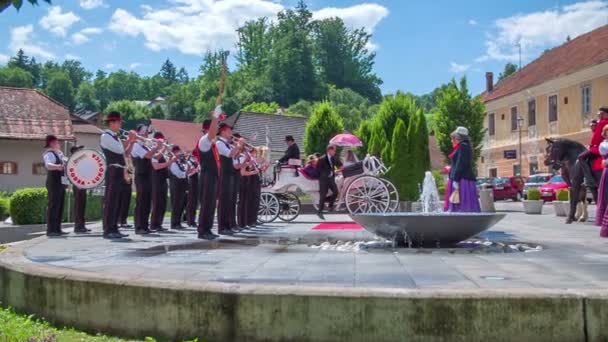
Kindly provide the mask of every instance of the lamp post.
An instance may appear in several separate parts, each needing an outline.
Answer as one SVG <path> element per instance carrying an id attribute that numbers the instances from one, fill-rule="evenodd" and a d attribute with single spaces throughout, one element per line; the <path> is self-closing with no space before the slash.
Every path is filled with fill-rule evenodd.
<path id="1" fill-rule="evenodd" d="M 519 158 L 519 176 L 522 176 L 523 172 L 522 155 L 522 128 L 524 120 L 522 116 L 518 116 L 517 121 L 518 125 L 519 143 L 519 152 L 518 150 Z"/>

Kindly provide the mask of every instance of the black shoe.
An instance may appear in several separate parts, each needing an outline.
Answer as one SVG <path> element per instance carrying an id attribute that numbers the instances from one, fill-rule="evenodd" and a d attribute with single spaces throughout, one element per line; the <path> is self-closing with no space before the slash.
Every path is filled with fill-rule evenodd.
<path id="1" fill-rule="evenodd" d="M 149 229 L 153 231 L 160 232 L 167 231 L 169 229 L 163 228 L 162 226 L 160 227 L 152 227 Z"/>
<path id="2" fill-rule="evenodd" d="M 45 234 L 49 237 L 59 237 L 65 235 L 65 233 L 63 232 L 48 232 Z"/>
<path id="3" fill-rule="evenodd" d="M 125 223 L 124 224 L 120 224 L 119 227 L 122 228 L 129 229 L 133 228 L 133 225 Z"/>
<path id="4" fill-rule="evenodd" d="M 135 234 L 142 235 L 146 235 L 151 233 L 152 232 L 148 229 L 136 229 L 135 232 Z"/>
<path id="5" fill-rule="evenodd" d="M 232 229 L 227 228 L 226 229 L 222 229 L 217 232 L 221 235 L 234 235 L 234 231 L 230 230 Z"/>
<path id="6" fill-rule="evenodd" d="M 325 218 L 322 212 L 317 212 L 317 215 L 320 219 L 325 220 Z"/>
<path id="7" fill-rule="evenodd" d="M 108 239 L 122 239 L 124 237 L 123 234 L 117 233 L 118 232 L 114 232 L 106 234 L 105 235 L 104 233 L 103 238 Z"/>
<path id="8" fill-rule="evenodd" d="M 212 240 L 217 238 L 216 237 L 214 234 L 208 233 L 204 233 L 202 234 L 198 234 L 198 239 L 208 240 Z"/>
<path id="9" fill-rule="evenodd" d="M 130 234 L 125 234 L 120 232 L 116 232 L 116 234 L 120 235 L 122 237 L 128 237 L 129 235 Z"/>
<path id="10" fill-rule="evenodd" d="M 81 228 L 76 228 L 74 229 L 74 233 L 80 234 L 83 233 L 87 233 L 91 232 L 91 229 L 88 229 L 84 227 L 79 227 Z"/>
<path id="11" fill-rule="evenodd" d="M 174 230 L 183 230 L 187 228 L 183 227 L 180 223 L 180 225 L 172 226 L 171 229 Z"/>

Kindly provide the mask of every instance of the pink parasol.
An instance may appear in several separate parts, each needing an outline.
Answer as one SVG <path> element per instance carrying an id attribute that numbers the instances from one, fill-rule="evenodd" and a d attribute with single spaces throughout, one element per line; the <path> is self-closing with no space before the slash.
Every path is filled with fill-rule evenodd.
<path id="1" fill-rule="evenodd" d="M 364 146 L 362 142 L 359 138 L 352 134 L 348 133 L 342 133 L 344 134 L 339 134 L 335 136 L 331 139 L 329 143 L 332 145 L 343 147 L 359 147 Z"/>

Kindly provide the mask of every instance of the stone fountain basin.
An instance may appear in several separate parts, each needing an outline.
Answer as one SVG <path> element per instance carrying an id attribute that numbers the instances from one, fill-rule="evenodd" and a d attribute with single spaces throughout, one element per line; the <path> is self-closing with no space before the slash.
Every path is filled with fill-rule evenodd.
<path id="1" fill-rule="evenodd" d="M 361 225 L 368 231 L 378 236 L 388 239 L 403 239 L 406 235 L 414 245 L 429 247 L 453 245 L 470 238 L 490 228 L 504 218 L 506 214 L 486 213 L 422 213 L 398 212 L 396 213 L 358 214 L 351 215 L 352 219 Z"/>

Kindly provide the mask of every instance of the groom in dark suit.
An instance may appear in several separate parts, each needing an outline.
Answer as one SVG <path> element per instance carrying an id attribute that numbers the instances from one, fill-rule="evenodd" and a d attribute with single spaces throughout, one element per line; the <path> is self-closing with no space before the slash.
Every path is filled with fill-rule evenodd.
<path id="1" fill-rule="evenodd" d="M 333 210 L 334 205 L 338 195 L 338 190 L 335 181 L 335 174 L 336 168 L 341 168 L 342 164 L 339 158 L 335 158 L 336 151 L 336 147 L 332 145 L 329 145 L 326 150 L 326 154 L 319 159 L 317 163 L 317 168 L 319 175 L 319 201 L 318 212 L 317 214 L 319 218 L 324 219 L 323 212 L 324 206 L 326 201 L 329 202 L 329 211 Z M 332 194 L 328 197 L 328 190 L 331 190 Z"/>

